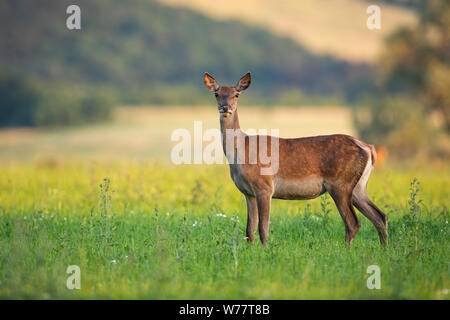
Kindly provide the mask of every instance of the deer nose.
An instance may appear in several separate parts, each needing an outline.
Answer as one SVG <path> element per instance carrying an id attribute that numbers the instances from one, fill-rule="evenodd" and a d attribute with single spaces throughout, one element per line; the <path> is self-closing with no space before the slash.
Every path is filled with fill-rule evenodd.
<path id="1" fill-rule="evenodd" d="M 230 109 L 229 106 L 225 105 L 226 106 L 222 106 L 219 108 L 221 112 L 227 113 L 229 110 Z"/>

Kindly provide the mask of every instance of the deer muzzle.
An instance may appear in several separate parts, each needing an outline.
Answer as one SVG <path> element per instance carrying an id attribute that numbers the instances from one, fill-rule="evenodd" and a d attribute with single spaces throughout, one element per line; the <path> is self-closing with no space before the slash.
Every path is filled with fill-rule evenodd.
<path id="1" fill-rule="evenodd" d="M 219 112 L 225 116 L 233 114 L 232 113 L 231 107 L 227 106 L 222 106 L 219 108 Z"/>

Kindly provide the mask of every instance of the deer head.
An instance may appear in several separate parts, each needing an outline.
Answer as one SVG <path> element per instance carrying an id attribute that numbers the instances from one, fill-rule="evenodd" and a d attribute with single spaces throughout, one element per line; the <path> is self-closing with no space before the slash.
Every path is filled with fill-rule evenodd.
<path id="1" fill-rule="evenodd" d="M 237 107 L 237 102 L 240 92 L 246 90 L 250 86 L 251 80 L 251 75 L 249 71 L 239 80 L 236 86 L 220 86 L 217 82 L 212 76 L 205 72 L 204 79 L 204 84 L 209 90 L 214 92 L 218 105 L 218 109 L 221 115 L 225 117 L 231 116 L 236 111 Z"/>

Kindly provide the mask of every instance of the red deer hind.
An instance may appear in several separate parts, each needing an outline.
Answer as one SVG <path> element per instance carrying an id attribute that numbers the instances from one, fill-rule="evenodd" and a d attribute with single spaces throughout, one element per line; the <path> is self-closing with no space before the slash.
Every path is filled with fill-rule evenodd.
<path id="1" fill-rule="evenodd" d="M 213 77 L 205 72 L 204 83 L 209 90 L 214 92 L 218 105 L 223 148 L 229 162 L 231 177 L 236 186 L 246 196 L 247 208 L 247 238 L 251 243 L 254 239 L 254 232 L 258 226 L 261 243 L 265 246 L 268 238 L 271 198 L 293 200 L 313 199 L 327 192 L 331 195 L 345 224 L 345 241 L 350 245 L 361 226 L 353 206 L 361 212 L 374 224 L 382 244 L 388 242 L 387 225 L 387 217 L 368 197 L 366 187 L 371 171 L 376 160 L 376 152 L 374 147 L 350 136 L 341 134 L 288 139 L 257 136 L 249 136 L 240 129 L 237 107 L 238 95 L 248 88 L 251 82 L 251 76 L 249 72 L 241 78 L 236 86 L 220 86 Z M 278 151 L 278 164 L 272 172 L 261 174 L 261 169 L 268 166 L 259 159 L 252 163 L 248 161 L 253 151 L 251 141 L 252 137 L 258 142 L 253 147 L 261 151 L 263 140 L 269 153 Z M 247 160 L 241 163 L 234 161 L 237 157 Z M 229 132 L 233 132 L 233 140 L 229 140 Z M 240 137 L 245 143 L 235 143 Z M 277 143 L 278 150 L 274 149 L 273 140 Z M 228 147 L 233 154 L 230 158 Z"/>

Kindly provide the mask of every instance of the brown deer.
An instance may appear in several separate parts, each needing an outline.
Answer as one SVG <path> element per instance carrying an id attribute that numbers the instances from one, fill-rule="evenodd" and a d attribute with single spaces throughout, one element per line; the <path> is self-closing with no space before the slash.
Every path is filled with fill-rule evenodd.
<path id="1" fill-rule="evenodd" d="M 360 211 L 374 224 L 382 244 L 388 242 L 387 225 L 387 217 L 368 197 L 366 187 L 370 173 L 376 160 L 376 152 L 374 147 L 350 136 L 341 134 L 290 139 L 276 138 L 278 145 L 278 163 L 275 170 L 267 174 L 261 174 L 261 168 L 268 168 L 259 157 L 255 163 L 248 161 L 252 152 L 250 140 L 253 136 L 249 136 L 240 129 L 237 107 L 238 95 L 248 88 L 251 82 L 251 73 L 245 74 L 238 82 L 236 86 L 220 86 L 213 77 L 205 72 L 204 83 L 209 90 L 214 92 L 218 105 L 223 148 L 229 162 L 231 177 L 236 186 L 246 196 L 247 210 L 247 238 L 251 243 L 254 239 L 254 232 L 258 226 L 261 243 L 265 246 L 268 238 L 271 199 L 302 200 L 315 198 L 327 192 L 331 195 L 345 224 L 345 239 L 348 245 L 352 242 L 361 225 L 353 207 L 354 206 Z M 276 151 L 272 137 L 258 136 L 256 147 L 259 151 L 263 148 L 262 141 L 267 141 L 267 152 Z M 227 154 L 228 147 L 235 153 L 231 156 Z M 241 163 L 234 161 L 238 157 L 246 160 Z M 235 143 L 238 138 L 244 139 L 245 143 Z M 229 140 L 229 132 L 234 132 L 233 140 Z M 232 141 L 233 146 L 228 145 Z"/>

